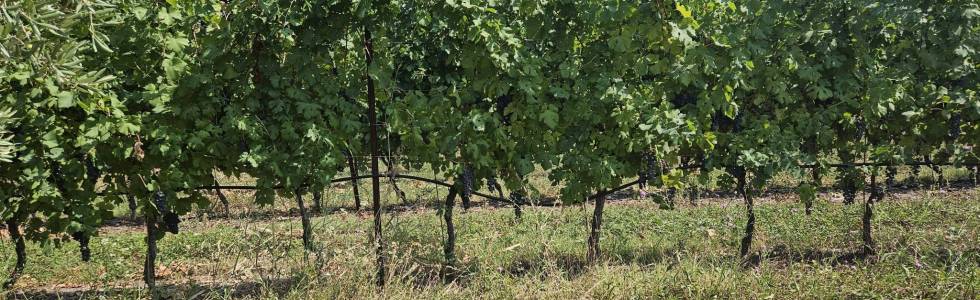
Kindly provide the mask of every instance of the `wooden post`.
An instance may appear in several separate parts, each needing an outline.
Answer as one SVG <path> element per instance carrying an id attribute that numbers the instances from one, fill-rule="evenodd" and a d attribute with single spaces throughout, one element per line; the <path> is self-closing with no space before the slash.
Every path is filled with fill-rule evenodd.
<path id="1" fill-rule="evenodd" d="M 374 83 L 369 73 L 366 72 L 368 109 L 370 126 L 371 167 L 372 177 L 372 197 L 374 224 L 374 238 L 373 240 L 376 252 L 377 270 L 376 286 L 382 287 L 385 285 L 386 263 L 382 233 L 382 215 L 380 197 L 380 183 L 378 163 L 379 159 L 378 138 L 378 127 L 376 111 L 376 100 Z M 367 68 L 368 71 L 373 63 L 373 51 L 371 31 L 364 27 L 364 46 Z"/>
<path id="2" fill-rule="evenodd" d="M 147 211 L 145 221 L 147 250 L 144 265 L 143 276 L 144 282 L 152 293 L 155 289 L 155 263 L 157 255 L 157 229 L 157 219 L 154 213 Z"/>

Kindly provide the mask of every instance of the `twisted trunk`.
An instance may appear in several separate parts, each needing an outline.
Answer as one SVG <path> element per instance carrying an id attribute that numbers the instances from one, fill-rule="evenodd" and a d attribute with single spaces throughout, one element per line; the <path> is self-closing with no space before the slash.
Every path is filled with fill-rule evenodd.
<path id="1" fill-rule="evenodd" d="M 461 177 L 463 182 L 462 185 L 462 192 L 460 193 L 462 204 L 464 211 L 469 209 L 471 206 L 470 199 L 471 201 L 471 195 L 473 191 L 473 186 L 474 180 L 473 171 L 471 167 L 465 166 L 462 172 L 463 173 Z"/>
<path id="2" fill-rule="evenodd" d="M 522 198 L 513 197 L 512 202 L 512 204 L 514 209 L 515 219 L 519 222 L 522 218 L 522 214 L 523 214 L 521 206 Z M 501 189 L 500 195 L 503 196 L 503 193 Z"/>
<path id="3" fill-rule="evenodd" d="M 15 265 L 8 278 L 3 284 L 3 289 L 8 289 L 14 285 L 23 272 L 26 261 L 26 247 L 24 238 L 20 231 L 19 224 L 14 218 L 6 221 L 8 232 L 15 246 L 16 260 Z"/>
<path id="4" fill-rule="evenodd" d="M 746 185 L 746 175 L 744 169 L 736 171 L 738 193 L 742 194 L 746 206 L 747 220 L 744 232 L 744 235 L 741 241 L 740 254 L 743 258 L 747 256 L 751 247 L 752 239 L 753 240 L 755 219 L 753 199 Z"/>
<path id="5" fill-rule="evenodd" d="M 819 189 L 821 187 L 822 183 L 821 175 L 819 167 L 814 167 L 812 171 L 812 178 L 813 184 L 815 189 Z M 808 199 L 805 203 L 805 215 L 811 215 L 813 210 L 813 199 Z"/>
<path id="6" fill-rule="evenodd" d="M 921 170 L 921 166 L 919 165 L 913 165 L 912 168 L 911 172 L 911 176 L 907 179 L 909 183 L 908 184 L 913 187 L 919 187 L 919 177 Z"/>
<path id="7" fill-rule="evenodd" d="M 310 219 L 303 200 L 303 196 L 304 192 L 300 189 L 297 189 L 295 193 L 296 200 L 299 210 L 301 218 L 302 228 L 302 237 L 303 243 L 305 250 L 310 251 L 314 250 L 312 239 L 312 229 Z"/>
<path id="8" fill-rule="evenodd" d="M 605 196 L 604 192 L 600 192 L 599 197 L 596 198 L 595 202 L 595 206 L 591 223 L 591 230 L 588 242 L 587 260 L 590 264 L 594 264 L 597 260 L 600 253 L 600 248 L 599 241 L 601 233 L 602 216 L 605 200 Z"/>
<path id="9" fill-rule="evenodd" d="M 137 204 L 134 197 L 130 195 L 125 196 L 127 197 L 128 206 L 130 214 L 130 219 L 132 220 L 136 220 L 137 208 Z"/>
<path id="10" fill-rule="evenodd" d="M 444 253 L 447 266 L 455 265 L 456 259 L 454 251 L 455 247 L 456 237 L 453 219 L 453 215 L 454 201 L 457 196 L 457 188 L 454 184 L 449 190 L 443 209 L 443 218 L 446 223 L 447 233 L 447 238 L 444 247 Z"/>
<path id="11" fill-rule="evenodd" d="M 878 187 L 876 183 L 876 174 L 872 172 L 871 179 L 871 192 L 865 203 L 865 208 L 862 220 L 862 227 L 863 249 L 865 255 L 870 256 L 874 256 L 876 253 L 876 245 L 873 238 L 872 231 L 872 226 L 873 210 L 875 203 L 883 198 L 883 192 Z"/>
<path id="12" fill-rule="evenodd" d="M 945 179 L 945 177 L 939 165 L 931 164 L 930 166 L 934 173 L 936 178 L 936 185 L 935 183 L 936 188 L 940 188 L 947 187 L 948 183 Z"/>
<path id="13" fill-rule="evenodd" d="M 214 191 L 223 207 L 225 216 L 229 216 L 230 214 L 230 206 L 229 202 L 227 198 L 223 193 L 217 186 L 219 186 L 217 179 L 212 176 L 212 179 L 216 187 Z"/>
<path id="14" fill-rule="evenodd" d="M 361 210 L 361 201 L 359 191 L 358 169 L 357 164 L 352 152 L 348 151 L 348 163 L 350 170 L 351 175 L 353 179 L 351 183 L 353 189 L 353 193 L 355 202 L 355 210 Z"/>
<path id="15" fill-rule="evenodd" d="M 691 186 L 688 191 L 689 201 L 691 206 L 697 206 L 697 200 L 699 199 L 700 195 L 700 191 L 699 187 L 695 186 Z"/>
<path id="16" fill-rule="evenodd" d="M 313 206 L 312 208 L 315 214 L 318 213 L 323 213 L 322 202 L 322 191 L 319 189 L 315 189 L 312 193 L 312 198 Z"/>

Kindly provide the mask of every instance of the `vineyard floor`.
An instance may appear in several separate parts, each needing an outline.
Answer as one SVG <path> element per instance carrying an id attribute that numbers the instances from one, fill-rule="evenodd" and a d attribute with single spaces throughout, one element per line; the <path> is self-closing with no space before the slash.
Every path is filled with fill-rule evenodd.
<path id="1" fill-rule="evenodd" d="M 809 217 L 792 194 L 774 193 L 757 204 L 757 229 L 752 258 L 744 262 L 738 258 L 738 243 L 746 217 L 738 199 L 729 197 L 706 198 L 695 206 L 680 202 L 675 210 L 663 210 L 653 201 L 634 199 L 634 193 L 621 194 L 607 206 L 601 242 L 602 254 L 599 264 L 589 267 L 584 260 L 591 206 L 527 207 L 519 223 L 510 208 L 482 204 L 466 212 L 458 208 L 456 218 L 458 268 L 444 270 L 442 250 L 445 228 L 436 206 L 408 205 L 398 213 L 387 214 L 384 223 L 390 254 L 389 284 L 382 294 L 373 286 L 374 264 L 370 244 L 371 216 L 346 209 L 328 209 L 351 199 L 341 192 L 325 194 L 326 213 L 313 219 L 317 252 L 303 252 L 298 218 L 290 217 L 288 206 L 250 207 L 231 192 L 233 218 L 191 218 L 182 223 L 181 233 L 161 239 L 157 274 L 166 294 L 178 299 L 287 298 L 291 299 L 380 298 L 411 299 L 450 298 L 711 298 L 941 298 L 976 299 L 980 294 L 980 189 L 959 187 L 938 191 L 927 189 L 895 192 L 875 207 L 874 226 L 880 254 L 870 259 L 857 254 L 861 244 L 860 221 L 863 205 L 841 205 L 836 194 L 824 192 Z M 27 269 L 13 290 L 3 295 L 10 299 L 37 298 L 70 299 L 146 297 L 140 278 L 144 249 L 143 233 L 138 225 L 121 221 L 105 228 L 92 242 L 92 262 L 79 262 L 77 244 L 66 241 L 63 247 L 29 245 Z M 9 271 L 14 255 L 7 237 L 0 244 L 0 266 Z M 402 188 L 422 198 L 438 199 L 438 191 L 405 184 Z"/>

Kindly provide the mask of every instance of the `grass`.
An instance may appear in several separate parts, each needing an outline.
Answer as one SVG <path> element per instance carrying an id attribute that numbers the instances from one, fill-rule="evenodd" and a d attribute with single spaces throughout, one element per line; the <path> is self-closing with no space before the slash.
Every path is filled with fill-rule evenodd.
<path id="1" fill-rule="evenodd" d="M 888 198 L 877 206 L 874 221 L 879 256 L 865 259 L 854 255 L 860 248 L 860 221 L 863 205 L 845 206 L 833 201 L 817 201 L 813 215 L 805 216 L 799 202 L 762 199 L 757 207 L 757 233 L 753 245 L 754 257 L 747 266 L 736 256 L 745 216 L 738 199 L 718 199 L 696 207 L 682 206 L 674 210 L 662 210 L 649 200 L 626 200 L 607 205 L 601 242 L 603 255 L 597 266 L 584 263 L 590 205 L 525 209 L 523 220 L 515 221 L 511 209 L 482 207 L 456 215 L 458 267 L 444 269 L 442 247 L 446 229 L 437 210 L 422 207 L 386 215 L 384 222 L 389 260 L 388 287 L 382 292 L 375 288 L 373 250 L 370 246 L 371 218 L 366 212 L 337 211 L 313 218 L 318 251 L 303 252 L 298 218 L 288 216 L 288 198 L 278 206 L 259 208 L 247 205 L 248 194 L 232 194 L 233 211 L 244 213 L 229 219 L 194 218 L 182 223 L 182 233 L 161 239 L 157 274 L 165 294 L 177 298 L 285 298 L 289 299 L 372 298 L 418 299 L 441 298 L 863 298 L 947 298 L 976 299 L 980 293 L 980 200 L 976 188 L 949 192 L 919 191 Z M 30 297 L 119 298 L 147 297 L 140 280 L 144 247 L 142 227 L 118 226 L 107 228 L 92 241 L 93 262 L 79 262 L 77 245 L 67 241 L 62 247 L 30 245 L 26 273 L 6 298 L 17 299 Z M 435 189 L 405 184 L 402 188 L 427 204 L 441 199 Z M 325 198 L 325 206 L 349 205 L 349 191 L 339 187 Z M 7 239 L 0 246 L 0 265 L 9 270 L 15 256 Z M 387 203 L 399 203 L 389 192 Z"/>

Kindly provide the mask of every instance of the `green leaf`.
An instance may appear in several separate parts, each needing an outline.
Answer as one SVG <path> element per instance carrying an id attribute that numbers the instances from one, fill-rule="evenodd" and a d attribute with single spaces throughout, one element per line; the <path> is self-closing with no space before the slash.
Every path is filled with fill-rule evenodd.
<path id="1" fill-rule="evenodd" d="M 541 121 L 545 123 L 549 128 L 553 129 L 557 128 L 559 120 L 559 116 L 557 112 L 551 109 L 547 109 L 541 113 L 539 117 L 540 117 Z"/>
<path id="2" fill-rule="evenodd" d="M 74 98 L 74 94 L 68 91 L 62 91 L 57 94 L 57 104 L 58 108 L 67 108 L 74 107 L 76 103 Z"/>

